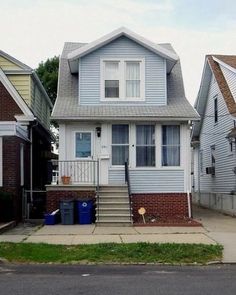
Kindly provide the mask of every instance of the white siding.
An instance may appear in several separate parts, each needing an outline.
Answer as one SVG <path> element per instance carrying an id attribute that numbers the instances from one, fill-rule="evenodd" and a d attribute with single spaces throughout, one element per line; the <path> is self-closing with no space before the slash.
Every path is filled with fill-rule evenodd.
<path id="1" fill-rule="evenodd" d="M 234 98 L 235 101 L 236 99 L 236 73 L 221 65 L 220 66 L 220 67 L 227 82 L 231 92 Z"/>
<path id="2" fill-rule="evenodd" d="M 80 64 L 79 69 L 80 73 L 79 77 L 80 81 L 79 85 L 80 85 L 79 95 L 81 104 L 97 104 L 101 103 L 100 98 L 100 59 L 107 58 L 144 58 L 145 62 L 145 89 L 146 103 L 161 105 L 166 105 L 166 76 L 165 59 L 155 54 L 147 49 L 125 37 L 120 37 L 114 41 L 80 59 Z"/>
<path id="3" fill-rule="evenodd" d="M 184 170 L 171 169 L 165 170 L 156 170 L 140 169 L 134 170 L 136 169 L 130 169 L 130 173 L 131 193 L 141 193 L 146 192 L 144 193 L 171 192 L 184 192 Z M 125 174 L 124 170 L 115 170 L 109 169 L 109 184 L 124 184 L 125 180 Z"/>
<path id="4" fill-rule="evenodd" d="M 234 153 L 229 153 L 229 144 L 226 136 L 230 130 L 230 129 L 234 127 L 234 121 L 232 117 L 229 113 L 226 105 L 218 86 L 217 82 L 211 79 L 211 82 L 204 116 L 202 126 L 200 137 L 200 148 L 203 152 L 203 172 L 200 177 L 200 182 L 201 192 L 229 192 L 232 190 L 236 190 L 236 177 L 233 172 L 233 168 L 236 167 L 236 162 L 235 145 L 234 148 Z M 206 167 L 211 166 L 211 152 L 210 150 L 212 145 L 215 145 L 216 151 L 215 150 L 216 160 L 216 176 L 206 175 Z M 214 124 L 214 96 L 218 94 L 218 123 Z"/>

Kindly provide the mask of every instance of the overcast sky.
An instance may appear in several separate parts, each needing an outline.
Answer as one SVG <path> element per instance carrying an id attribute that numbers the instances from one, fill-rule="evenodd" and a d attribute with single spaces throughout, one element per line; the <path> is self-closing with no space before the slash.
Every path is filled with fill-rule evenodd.
<path id="1" fill-rule="evenodd" d="M 190 102 L 194 103 L 199 87 L 205 55 L 214 53 L 219 54 L 236 54 L 236 0 L 230 0 L 123 0 L 22 0 L 0 0 L 0 48 L 25 63 L 34 68 L 43 60 L 60 54 L 65 41 L 89 42 L 119 27 L 124 26 L 157 43 L 171 42 L 180 57 L 182 65 L 186 94 Z"/>

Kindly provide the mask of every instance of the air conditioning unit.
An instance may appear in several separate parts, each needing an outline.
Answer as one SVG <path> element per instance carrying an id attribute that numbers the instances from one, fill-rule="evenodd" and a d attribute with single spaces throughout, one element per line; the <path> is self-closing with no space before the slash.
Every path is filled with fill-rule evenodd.
<path id="1" fill-rule="evenodd" d="M 206 174 L 216 175 L 215 174 L 215 167 L 206 167 Z"/>

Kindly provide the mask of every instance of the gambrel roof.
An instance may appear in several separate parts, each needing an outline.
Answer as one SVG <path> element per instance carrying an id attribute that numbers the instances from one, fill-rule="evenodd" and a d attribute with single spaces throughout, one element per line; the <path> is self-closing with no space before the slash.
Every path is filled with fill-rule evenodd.
<path id="1" fill-rule="evenodd" d="M 81 43 L 76 43 L 66 42 L 60 59 L 58 89 L 58 95 L 52 114 L 52 118 L 58 120 L 90 120 L 101 119 L 105 120 L 125 118 L 142 120 L 165 119 L 172 119 L 195 120 L 199 118 L 199 116 L 185 97 L 180 60 L 177 61 L 171 71 L 167 76 L 167 92 L 168 104 L 164 106 L 138 104 L 134 105 L 128 104 L 125 105 L 119 104 L 119 106 L 110 104 L 103 104 L 94 106 L 80 105 L 78 103 L 78 74 L 71 74 L 68 58 L 70 52 L 76 52 L 77 49 L 83 48 L 87 44 Z M 158 48 L 160 47 L 176 56 L 175 52 L 170 44 L 159 44 Z"/>

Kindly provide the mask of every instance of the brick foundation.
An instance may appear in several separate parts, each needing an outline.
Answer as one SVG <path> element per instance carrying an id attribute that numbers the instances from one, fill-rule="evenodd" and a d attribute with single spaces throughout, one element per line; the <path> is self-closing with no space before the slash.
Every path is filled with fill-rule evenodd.
<path id="1" fill-rule="evenodd" d="M 95 192 L 93 191 L 72 191 L 60 190 L 56 191 L 52 190 L 53 191 L 47 191 L 47 198 L 46 202 L 47 212 L 51 212 L 59 208 L 61 199 L 62 200 L 66 200 L 70 199 L 77 200 L 83 200 L 94 199 L 95 197 Z"/>
<path id="2" fill-rule="evenodd" d="M 138 213 L 138 209 L 143 206 L 146 210 L 146 215 L 152 215 L 157 216 L 162 219 L 167 219 L 184 218 L 188 217 L 188 208 L 187 193 L 150 193 L 148 194 L 133 194 L 132 197 L 133 208 L 134 222 L 136 222 L 140 219 L 140 215 Z"/>

